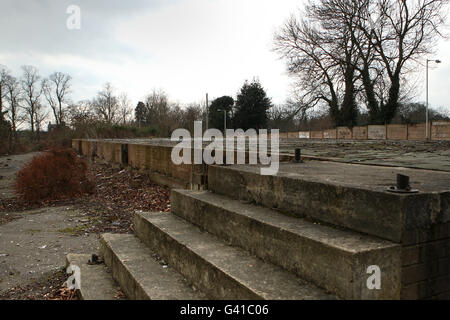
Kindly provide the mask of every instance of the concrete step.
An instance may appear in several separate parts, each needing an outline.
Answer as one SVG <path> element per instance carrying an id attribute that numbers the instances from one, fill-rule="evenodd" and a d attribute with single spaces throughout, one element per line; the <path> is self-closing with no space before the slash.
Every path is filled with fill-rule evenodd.
<path id="1" fill-rule="evenodd" d="M 288 216 L 267 208 L 248 204 L 206 191 L 171 190 L 171 207 L 172 213 L 198 226 L 235 246 L 239 246 L 265 260 L 280 266 L 346 299 L 398 299 L 400 295 L 401 246 L 395 243 L 350 231 L 329 227 L 298 218 Z M 368 276 L 367 268 L 373 265 L 380 266 L 382 286 L 380 290 L 369 290 L 366 285 Z"/>
<path id="2" fill-rule="evenodd" d="M 133 235 L 111 234 L 102 234 L 100 241 L 100 253 L 104 258 L 106 265 L 110 267 L 113 277 L 120 285 L 124 293 L 132 300 L 198 300 L 206 298 L 202 293 L 194 289 L 186 282 L 184 278 L 170 267 L 157 261 L 156 255 L 137 238 Z"/>
<path id="3" fill-rule="evenodd" d="M 252 299 L 290 300 L 319 299 L 334 299 L 334 296 L 299 278 L 277 266 L 262 261 L 242 249 L 230 246 L 209 233 L 203 232 L 197 227 L 182 219 L 170 213 L 135 213 L 135 227 L 136 233 L 144 242 L 190 281 L 194 283 L 204 292 L 214 299 L 235 299 L 239 300 Z"/>
<path id="4" fill-rule="evenodd" d="M 68 254 L 66 257 L 67 266 L 72 266 L 72 269 L 75 269 L 75 266 L 79 268 L 80 272 L 80 287 L 78 290 L 79 297 L 84 300 L 117 300 L 116 295 L 118 292 L 119 287 L 113 279 L 108 269 L 104 264 L 94 265 L 88 264 L 92 256 L 88 254 Z"/>
<path id="5" fill-rule="evenodd" d="M 315 161 L 308 161 L 302 164 L 290 163 L 280 163 L 278 174 L 271 176 L 261 175 L 259 166 L 242 165 L 230 166 L 208 166 L 208 190 L 239 200 L 249 201 L 270 208 L 276 208 L 297 217 L 309 217 L 329 224 L 343 227 L 398 243 L 410 242 L 410 237 L 418 232 L 430 229 L 434 225 L 448 222 L 448 204 L 450 200 L 449 184 L 450 173 L 437 172 L 409 169 Z M 400 194 L 388 192 L 388 187 L 396 184 L 396 176 L 399 173 L 411 176 L 411 187 L 419 189 L 420 193 L 410 194 Z"/>

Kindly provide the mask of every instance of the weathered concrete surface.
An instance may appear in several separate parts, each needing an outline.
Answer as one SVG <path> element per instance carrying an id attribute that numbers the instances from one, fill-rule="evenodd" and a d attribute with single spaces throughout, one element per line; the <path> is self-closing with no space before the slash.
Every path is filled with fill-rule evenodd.
<path id="1" fill-rule="evenodd" d="M 399 299 L 401 284 L 401 246 L 394 243 L 348 231 L 341 230 L 286 216 L 269 209 L 247 204 L 208 192 L 200 191 L 172 190 L 171 196 L 172 212 L 211 233 L 264 259 L 282 267 L 323 287 L 345 299 Z M 382 290 L 369 290 L 366 285 L 367 268 L 372 265 L 378 265 L 382 271 Z"/>
<path id="2" fill-rule="evenodd" d="M 85 217 L 82 212 L 71 207 L 52 207 L 18 213 L 10 213 L 19 219 L 0 226 L 0 290 L 5 290 L 17 285 L 24 285 L 48 272 L 58 270 L 66 265 L 66 255 L 70 252 L 91 254 L 98 251 L 98 237 L 94 234 L 86 234 L 75 237 L 68 232 L 84 226 Z"/>
<path id="3" fill-rule="evenodd" d="M 16 173 L 28 163 L 32 160 L 34 156 L 41 154 L 36 152 L 37 153 L 31 153 L 19 155 L 12 155 L 8 156 L 0 157 L 0 199 L 9 199 L 15 197 L 14 190 L 14 182 L 16 177 Z"/>
<path id="4" fill-rule="evenodd" d="M 401 167 L 435 170 L 450 172 L 450 141 L 431 142 L 417 141 L 357 140 L 336 140 L 336 129 L 324 133 L 324 138 L 330 138 L 323 140 L 286 139 L 280 138 L 279 153 L 293 155 L 295 148 L 301 148 L 303 156 L 318 158 L 347 163 Z M 84 148 L 82 153 L 90 156 L 95 144 L 97 144 L 97 149 L 102 150 L 103 145 L 117 144 L 119 150 L 123 143 L 143 149 L 148 146 L 171 148 L 177 144 L 169 139 L 117 139 L 115 140 L 91 140 L 83 141 Z M 175 175 L 182 177 L 187 168 L 180 166 Z M 79 151 L 79 140 L 73 140 L 73 148 Z M 141 166 L 147 161 L 144 154 L 137 163 Z M 134 162 L 131 146 L 130 150 L 130 164 Z M 356 139 L 367 133 L 367 127 L 365 133 L 358 132 Z M 99 150 L 97 156 L 105 158 Z"/>
<path id="5" fill-rule="evenodd" d="M 314 299 L 329 299 L 335 297 L 325 293 L 320 289 L 295 277 L 286 271 L 269 263 L 265 263 L 242 250 L 225 244 L 209 234 L 202 232 L 196 227 L 173 215 L 165 213 L 138 213 L 135 217 L 135 227 L 137 235 L 151 248 L 155 251 L 188 279 L 198 285 L 200 289 L 213 298 L 218 299 L 289 299 L 293 300 Z"/>
<path id="6" fill-rule="evenodd" d="M 104 257 L 106 265 L 110 267 L 113 277 L 120 285 L 125 294 L 132 300 L 197 300 L 206 298 L 201 292 L 193 290 L 183 278 L 183 277 L 165 264 L 158 262 L 155 258 L 156 255 L 150 250 L 138 239 L 132 235 L 105 234 L 101 236 L 100 245 L 100 253 Z"/>
<path id="7" fill-rule="evenodd" d="M 399 243 L 407 237 L 409 231 L 430 229 L 432 225 L 450 222 L 450 212 L 448 204 L 450 200 L 450 173 L 394 168 L 351 165 L 329 162 L 307 162 L 303 164 L 281 163 L 279 173 L 274 176 L 260 176 L 258 166 L 230 166 L 226 167 L 212 166 L 208 168 L 208 188 L 216 193 L 229 196 L 234 199 L 249 201 L 271 208 L 276 208 L 299 217 L 309 217 L 320 221 L 376 236 Z M 387 186 L 395 184 L 396 173 L 402 173 L 411 176 L 411 186 L 422 191 L 418 194 L 410 195 L 393 194 L 386 191 Z"/>
<path id="8" fill-rule="evenodd" d="M 327 159 L 338 162 L 360 164 L 400 167 L 445 171 L 450 172 L 450 145 L 449 141 L 434 142 L 430 143 L 418 141 L 362 141 L 308 140 L 299 140 L 295 141 L 284 140 L 280 142 L 280 152 L 294 155 L 294 148 L 301 148 L 303 156 Z"/>
<path id="9" fill-rule="evenodd" d="M 72 236 L 69 231 L 85 227 L 86 218 L 81 211 L 69 206 L 62 207 L 52 207 L 20 212 L 0 212 L 0 217 L 14 218 L 14 220 L 0 226 L 0 291 L 6 290 L 16 285 L 25 286 L 45 274 L 60 269 L 65 266 L 65 255 L 73 250 L 82 253 L 92 253 L 97 251 L 97 236 L 92 234 L 84 235 L 77 237 Z M 0 201 L 15 198 L 14 185 L 16 173 L 39 153 L 28 153 L 28 154 L 0 157 Z"/>
<path id="10" fill-rule="evenodd" d="M 86 300 L 114 300 L 118 290 L 118 286 L 113 279 L 108 269 L 104 264 L 94 265 L 89 265 L 88 262 L 91 258 L 91 255 L 87 254 L 68 254 L 66 258 L 67 262 L 67 266 L 78 266 L 80 269 L 80 288 L 78 292 L 81 299 Z"/>
<path id="11" fill-rule="evenodd" d="M 135 169 L 144 170 L 149 173 L 150 179 L 158 184 L 171 187 L 174 186 L 184 188 L 199 188 L 202 186 L 194 185 L 196 175 L 204 175 L 203 169 L 204 165 L 187 164 L 175 165 L 171 159 L 172 146 L 168 143 L 157 144 L 152 140 L 148 140 L 152 143 L 143 143 L 139 140 L 72 140 L 72 147 L 79 153 L 86 156 L 90 159 L 97 159 L 104 160 L 110 163 L 124 166 L 128 165 Z"/>

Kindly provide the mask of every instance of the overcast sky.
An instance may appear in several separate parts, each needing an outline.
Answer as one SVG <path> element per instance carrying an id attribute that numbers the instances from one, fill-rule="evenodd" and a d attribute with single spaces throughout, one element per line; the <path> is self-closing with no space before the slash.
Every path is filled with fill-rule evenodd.
<path id="1" fill-rule="evenodd" d="M 105 82 L 111 82 L 118 92 L 127 92 L 134 105 L 154 88 L 164 89 L 172 100 L 184 104 L 203 101 L 206 91 L 213 97 L 228 95 L 235 96 L 245 80 L 258 77 L 274 103 L 283 103 L 289 93 L 290 81 L 285 71 L 285 65 L 271 49 L 274 32 L 291 13 L 295 13 L 303 5 L 301 0 L 79 0 L 0 0 L 0 64 L 8 67 L 16 76 L 20 74 L 20 65 L 35 65 L 44 77 L 54 71 L 68 72 L 73 78 L 73 90 L 72 99 L 76 101 L 93 97 L 102 87 Z M 441 41 L 436 56 L 444 62 L 430 72 L 430 104 L 450 111 L 450 88 L 447 80 L 450 76 L 450 46 L 448 42 Z M 66 11 L 69 5 L 78 5 L 81 10 L 81 30 L 69 30 L 66 25 L 69 15 Z M 420 85 L 417 99 L 425 101 L 425 85 Z M 425 81 L 425 69 L 421 81 Z"/>

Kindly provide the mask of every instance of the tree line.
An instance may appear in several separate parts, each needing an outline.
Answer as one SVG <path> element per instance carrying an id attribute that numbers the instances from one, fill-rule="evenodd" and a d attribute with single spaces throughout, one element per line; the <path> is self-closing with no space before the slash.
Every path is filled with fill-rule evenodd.
<path id="1" fill-rule="evenodd" d="M 0 116 L 4 126 L 9 126 L 12 133 L 12 138 L 17 137 L 17 131 L 24 123 L 28 124 L 33 136 L 38 137 L 41 130 L 43 129 L 44 121 L 48 118 L 50 109 L 54 117 L 56 125 L 59 125 L 64 122 L 65 110 L 70 92 L 71 86 L 71 79 L 70 75 L 59 72 L 54 72 L 44 79 L 40 75 L 38 69 L 32 66 L 22 66 L 22 73 L 20 77 L 14 77 L 6 67 L 0 66 Z"/>
<path id="2" fill-rule="evenodd" d="M 291 105 L 295 114 L 304 115 L 308 110 L 317 106 L 325 106 L 335 126 L 355 126 L 360 111 L 367 111 L 371 124 L 391 123 L 403 104 L 410 102 L 415 88 L 413 82 L 409 80 L 425 58 L 434 52 L 437 40 L 443 36 L 442 31 L 446 20 L 445 11 L 448 4 L 447 0 L 316 0 L 308 2 L 300 16 L 292 15 L 276 34 L 273 47 L 286 61 L 289 74 L 294 78 L 295 88 Z"/>
<path id="3" fill-rule="evenodd" d="M 193 131 L 194 121 L 202 120 L 206 122 L 208 116 L 209 127 L 223 129 L 223 114 L 226 112 L 227 128 L 242 128 L 246 130 L 250 128 L 267 128 L 272 104 L 271 100 L 267 96 L 259 81 L 245 82 L 237 96 L 236 101 L 231 97 L 226 96 L 212 101 L 207 113 L 203 104 L 193 103 L 184 106 L 178 103 L 171 102 L 166 92 L 154 89 L 133 109 L 131 102 L 126 93 L 118 94 L 111 83 L 107 83 L 98 92 L 95 97 L 75 102 L 71 100 L 72 90 L 72 76 L 62 72 L 54 72 L 46 77 L 42 77 L 35 66 L 23 66 L 19 77 L 14 76 L 6 67 L 0 67 L 0 133 L 2 138 L 9 137 L 10 143 L 17 139 L 17 133 L 24 130 L 29 131 L 32 140 L 39 140 L 47 121 L 53 121 L 48 129 L 59 129 L 71 128 L 82 137 L 100 137 L 99 126 L 103 129 L 121 125 L 131 128 L 142 128 L 147 135 L 169 137 L 175 129 L 184 128 Z"/>
<path id="4" fill-rule="evenodd" d="M 140 126 L 150 126 L 155 128 L 165 136 L 170 136 L 171 132 L 178 128 L 184 128 L 193 132 L 194 121 L 201 120 L 208 123 L 208 127 L 223 130 L 226 125 L 226 128 L 257 129 L 267 128 L 269 120 L 269 111 L 272 106 L 271 99 L 267 97 L 266 93 L 259 81 L 256 79 L 250 82 L 246 81 L 237 94 L 236 102 L 231 96 L 223 96 L 213 100 L 209 106 L 207 111 L 199 105 L 192 104 L 183 110 L 176 104 L 170 104 L 167 95 L 162 91 L 153 91 L 153 93 L 147 96 L 145 100 L 138 103 L 135 109 L 135 121 Z M 206 123 L 204 127 L 206 130 Z"/>

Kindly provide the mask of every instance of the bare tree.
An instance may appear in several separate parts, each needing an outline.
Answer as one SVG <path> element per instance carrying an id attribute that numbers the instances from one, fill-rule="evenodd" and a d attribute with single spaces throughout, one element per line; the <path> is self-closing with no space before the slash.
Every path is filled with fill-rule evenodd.
<path id="1" fill-rule="evenodd" d="M 5 119 L 5 114 L 8 112 L 4 110 L 4 99 L 6 96 L 6 79 L 8 75 L 6 68 L 0 66 L 0 140 L 2 141 L 0 145 L 0 152 L 10 151 L 12 146 L 11 128 L 11 124 Z M 5 140 L 8 140 L 8 147 L 6 148 Z"/>
<path id="2" fill-rule="evenodd" d="M 166 134 L 170 129 L 167 129 L 171 126 L 168 123 L 171 117 L 170 112 L 170 107 L 168 97 L 166 93 L 162 90 L 153 89 L 152 93 L 148 95 L 145 100 L 146 112 L 146 124 L 150 126 L 154 127 L 158 129 L 160 133 Z"/>
<path id="3" fill-rule="evenodd" d="M 4 67 L 0 65 L 0 120 L 2 120 L 4 115 L 4 106 L 3 102 L 5 97 L 6 97 L 6 79 L 9 74 L 5 67 Z"/>
<path id="4" fill-rule="evenodd" d="M 42 92 L 42 87 L 40 83 L 41 78 L 38 71 L 35 67 L 31 66 L 22 66 L 23 73 L 21 83 L 23 98 L 25 104 L 23 107 L 27 115 L 28 119 L 31 129 L 32 134 L 34 135 L 36 122 L 37 117 L 36 114 L 37 111 L 40 106 L 40 99 Z"/>
<path id="5" fill-rule="evenodd" d="M 322 100 L 328 103 L 331 116 L 337 118 L 332 110 L 339 110 L 338 114 L 347 119 L 346 113 L 352 112 L 357 101 L 367 106 L 373 122 L 382 123 L 389 122 L 395 115 L 400 101 L 406 96 L 411 86 L 407 82 L 407 75 L 417 67 L 417 60 L 432 52 L 437 39 L 442 36 L 441 30 L 445 20 L 444 9 L 449 0 L 356 0 L 352 1 L 342 0 L 313 0 L 305 9 L 306 14 L 302 20 L 291 18 L 281 30 L 275 38 L 275 48 L 288 62 L 288 69 L 298 79 L 299 105 L 304 109 L 319 104 Z M 335 108 L 341 103 L 340 109 Z"/>
<path id="6" fill-rule="evenodd" d="M 191 104 L 184 110 L 184 114 L 182 118 L 182 123 L 181 127 L 182 127 L 188 130 L 193 134 L 194 132 L 194 125 L 195 121 L 199 121 L 202 120 L 203 114 L 203 110 L 200 104 Z"/>
<path id="7" fill-rule="evenodd" d="M 70 94 L 71 82 L 71 76 L 67 74 L 60 72 L 55 72 L 49 76 L 49 78 L 43 80 L 42 85 L 42 89 L 45 97 L 53 112 L 54 117 L 57 125 L 61 125 L 64 121 L 65 111 L 68 101 L 68 94 Z"/>
<path id="8" fill-rule="evenodd" d="M 378 120 L 382 122 L 389 122 L 398 110 L 401 91 L 402 74 L 411 67 L 410 63 L 415 62 L 422 57 L 433 52 L 438 38 L 442 36 L 441 29 L 446 20 L 444 9 L 450 1 L 444 0 L 377 0 L 376 5 L 377 13 L 380 19 L 380 25 L 369 28 L 367 24 L 359 26 L 365 35 L 371 42 L 375 49 L 390 81 L 390 85 L 386 103 L 380 104 Z M 373 13 L 367 5 L 364 12 L 366 21 Z"/>
<path id="9" fill-rule="evenodd" d="M 296 77 L 298 85 L 297 97 L 298 113 L 303 113 L 308 109 L 324 103 L 328 104 L 329 112 L 335 121 L 336 125 L 353 125 L 356 119 L 356 111 L 357 107 L 355 102 L 356 92 L 355 84 L 356 80 L 355 68 L 358 58 L 355 54 L 356 48 L 351 34 L 343 29 L 339 20 L 333 20 L 329 18 L 331 12 L 325 7 L 311 4 L 305 8 L 305 18 L 299 20 L 292 15 L 275 38 L 275 51 L 288 60 L 288 71 Z"/>
<path id="10" fill-rule="evenodd" d="M 118 98 L 114 94 L 114 89 L 110 83 L 106 83 L 103 90 L 99 92 L 93 102 L 93 105 L 95 112 L 100 119 L 109 124 L 116 123 L 119 113 L 119 105 Z"/>
<path id="11" fill-rule="evenodd" d="M 121 93 L 118 98 L 119 110 L 120 119 L 121 123 L 125 125 L 130 119 L 132 115 L 133 111 L 131 104 L 131 102 L 128 97 L 126 93 Z"/>
<path id="12" fill-rule="evenodd" d="M 11 127 L 14 138 L 17 138 L 17 128 L 19 127 L 23 120 L 20 114 L 20 105 L 22 97 L 21 87 L 19 81 L 14 77 L 8 74 L 5 78 L 5 82 L 6 100 L 8 103 L 6 110 L 8 119 L 11 123 Z"/>
<path id="13" fill-rule="evenodd" d="M 40 139 L 40 134 L 43 128 L 43 126 L 47 119 L 48 119 L 49 111 L 45 109 L 43 105 L 39 103 L 36 107 L 34 115 L 35 119 L 34 121 L 35 123 L 35 129 L 38 140 Z"/>

